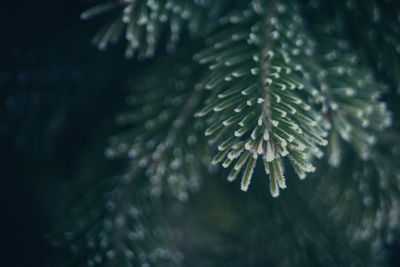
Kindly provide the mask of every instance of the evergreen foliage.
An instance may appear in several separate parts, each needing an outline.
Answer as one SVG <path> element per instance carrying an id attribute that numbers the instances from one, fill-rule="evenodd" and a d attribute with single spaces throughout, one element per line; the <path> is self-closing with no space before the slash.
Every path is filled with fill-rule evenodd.
<path id="1" fill-rule="evenodd" d="M 58 245 L 66 245 L 76 252 L 71 265 L 132 266 L 187 266 L 190 262 L 184 255 L 194 253 L 179 237 L 188 233 L 176 223 L 179 217 L 162 210 L 178 200 L 177 205 L 182 208 L 201 187 L 233 186 L 211 181 L 211 176 L 226 177 L 229 182 L 240 180 L 240 190 L 253 192 L 229 198 L 236 213 L 227 211 L 227 226 L 214 229 L 224 244 L 237 242 L 252 249 L 236 256 L 232 251 L 222 252 L 226 266 L 381 266 L 384 262 L 384 245 L 399 239 L 400 213 L 400 149 L 397 96 L 400 86 L 400 7 L 397 1 L 359 0 L 320 1 L 264 0 L 235 1 L 179 0 L 109 0 L 83 12 L 81 17 L 85 19 L 100 15 L 115 17 L 94 36 L 93 43 L 102 50 L 122 35 L 127 40 L 126 57 L 150 60 L 149 68 L 129 83 L 126 105 L 116 119 L 121 131 L 110 137 L 105 153 L 106 158 L 123 158 L 122 175 L 100 180 L 94 175 L 85 187 L 85 196 L 78 201 L 77 207 L 51 239 Z M 205 199 L 203 209 L 219 205 Z M 202 259 L 195 263 L 204 266 L 217 266 Z M 269 188 L 270 195 L 276 199 L 266 197 L 265 188 Z M 217 203 L 227 196 L 218 194 Z M 226 219 L 222 216 L 215 216 L 215 221 Z"/>
<path id="2" fill-rule="evenodd" d="M 161 196 L 165 182 L 170 190 L 178 199 L 183 200 L 188 198 L 188 190 L 195 190 L 199 188 L 201 167 L 209 162 L 205 159 L 203 165 L 195 153 L 203 152 L 199 155 L 207 155 L 206 143 L 202 139 L 202 131 L 204 127 L 202 122 L 193 120 L 194 111 L 199 108 L 203 95 L 200 84 L 196 84 L 198 76 L 202 74 L 202 69 L 198 69 L 195 63 L 191 61 L 191 53 L 181 52 L 183 54 L 163 62 L 157 63 L 158 72 L 163 74 L 154 77 L 152 73 L 145 74 L 142 79 L 131 85 L 136 89 L 127 98 L 128 105 L 133 108 L 121 114 L 116 118 L 117 124 L 130 126 L 125 132 L 111 137 L 109 146 L 106 151 L 106 157 L 113 158 L 123 155 L 128 157 L 132 160 L 131 165 L 146 168 L 146 174 L 150 180 L 150 195 Z"/>

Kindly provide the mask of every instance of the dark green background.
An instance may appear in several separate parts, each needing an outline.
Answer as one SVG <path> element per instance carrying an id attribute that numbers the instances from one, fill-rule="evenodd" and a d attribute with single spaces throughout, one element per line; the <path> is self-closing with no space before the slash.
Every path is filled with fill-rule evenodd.
<path id="1" fill-rule="evenodd" d="M 98 26 L 97 22 L 83 22 L 78 18 L 81 12 L 92 5 L 94 1 L 45 1 L 7 1 L 1 3 L 0 12 L 1 29 L 0 50 L 0 179 L 1 227 L 1 266 L 42 266 L 53 252 L 45 238 L 54 219 L 53 213 L 56 202 L 64 196 L 61 194 L 63 182 L 73 179 L 80 167 L 79 162 L 84 152 L 96 141 L 102 155 L 106 141 L 106 136 L 110 134 L 114 126 L 113 117 L 123 101 L 123 84 L 136 68 L 132 62 L 124 60 L 122 47 L 112 48 L 105 52 L 100 52 L 90 44 L 91 38 Z M 101 130 L 102 137 L 98 137 Z"/>
<path id="2" fill-rule="evenodd" d="M 118 44 L 101 53 L 90 44 L 91 38 L 100 24 L 99 20 L 84 22 L 79 20 L 79 16 L 81 12 L 92 5 L 93 1 L 44 1 L 13 1 L 3 2 L 0 7 L 1 32 L 0 43 L 0 184 L 1 222 L 5 224 L 1 226 L 1 266 L 43 266 L 54 252 L 45 238 L 54 220 L 54 203 L 62 201 L 63 184 L 75 178 L 82 168 L 82 158 L 90 151 L 101 157 L 109 135 L 114 132 L 114 115 L 121 109 L 126 93 L 124 83 L 134 75 L 138 75 L 147 63 L 130 61 L 123 59 L 123 44 Z M 394 266 L 398 266 L 398 246 L 388 247 L 388 261 Z M 239 192 L 239 186 L 231 188 L 238 198 L 245 199 L 249 196 Z M 200 203 L 203 198 L 195 195 L 194 203 Z M 227 183 L 222 178 L 219 183 Z M 192 256 L 195 263 L 196 256 Z"/>

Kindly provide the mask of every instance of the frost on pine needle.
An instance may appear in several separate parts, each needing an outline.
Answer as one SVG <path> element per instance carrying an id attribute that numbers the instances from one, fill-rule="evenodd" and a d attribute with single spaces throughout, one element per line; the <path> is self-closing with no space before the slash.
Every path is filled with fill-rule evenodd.
<path id="1" fill-rule="evenodd" d="M 315 58 L 322 70 L 319 73 L 316 78 L 317 83 L 321 89 L 321 93 L 324 97 L 322 101 L 323 107 L 324 119 L 330 126 L 328 154 L 328 161 L 331 166 L 339 166 L 342 154 L 342 146 L 339 136 L 346 142 L 352 145 L 362 159 L 365 160 L 369 159 L 371 155 L 371 148 L 376 142 L 375 133 L 387 128 L 391 125 L 392 115 L 387 109 L 385 104 L 378 99 L 385 86 L 375 81 L 371 72 L 367 69 L 357 65 L 361 59 L 351 50 L 350 45 L 339 37 L 332 37 L 336 34 L 334 26 L 325 26 L 317 32 L 316 37 L 322 40 L 318 41 L 319 46 Z"/>
<path id="2" fill-rule="evenodd" d="M 129 128 L 121 133 L 111 137 L 106 153 L 109 157 L 128 156 L 133 164 L 137 163 L 140 167 L 145 169 L 145 173 L 150 181 L 150 191 L 153 196 L 160 196 L 165 189 L 172 193 L 180 200 L 184 201 L 188 199 L 188 191 L 194 191 L 198 189 L 200 184 L 200 172 L 202 161 L 206 160 L 203 153 L 198 152 L 206 150 L 202 141 L 203 137 L 201 133 L 204 128 L 202 122 L 193 120 L 193 114 L 201 103 L 203 92 L 196 83 L 202 70 L 195 63 L 191 62 L 189 56 L 189 60 L 171 68 L 171 61 L 161 62 L 159 67 L 163 69 L 169 68 L 171 69 L 162 77 L 158 76 L 155 80 L 151 75 L 131 85 L 135 88 L 127 99 L 127 103 L 134 105 L 118 116 L 117 123 Z"/>
<path id="3" fill-rule="evenodd" d="M 241 190 L 247 191 L 256 162 L 260 158 L 268 163 L 271 193 L 275 198 L 279 193 L 279 188 L 284 189 L 286 184 L 283 174 L 282 158 L 287 156 L 301 178 L 305 178 L 305 173 L 316 170 L 310 162 L 310 154 L 321 158 L 322 152 L 318 146 L 326 146 L 326 130 L 318 123 L 323 119 L 311 105 L 307 104 L 307 98 L 318 93 L 312 85 L 307 70 L 306 61 L 313 52 L 313 42 L 305 32 L 303 22 L 297 14 L 297 6 L 281 1 L 264 6 L 260 1 L 253 1 L 249 8 L 240 13 L 223 17 L 221 21 L 223 29 L 207 40 L 209 47 L 194 56 L 194 59 L 203 65 L 207 65 L 210 73 L 204 81 L 205 89 L 215 91 L 207 101 L 205 107 L 195 114 L 199 117 L 208 116 L 211 123 L 204 134 L 210 137 L 219 136 L 218 154 L 214 158 L 213 163 L 223 162 L 224 167 L 230 166 L 232 161 L 237 161 L 228 177 L 229 182 L 234 180 L 244 165 Z M 289 11 L 296 15 L 287 16 Z M 226 156 L 229 161 L 223 161 Z"/>
<path id="4" fill-rule="evenodd" d="M 177 44 L 186 29 L 194 36 L 198 35 L 207 28 L 203 25 L 207 25 L 208 19 L 218 16 L 220 7 L 223 6 L 225 1 L 197 1 L 193 0 L 183 1 L 170 0 L 166 1 L 161 1 L 147 0 L 143 1 L 127 0 L 110 0 L 106 2 L 88 9 L 81 14 L 81 19 L 88 19 L 105 13 L 112 14 L 114 18 L 107 24 L 100 29 L 93 39 L 93 44 L 97 46 L 100 50 L 106 49 L 109 44 L 117 41 L 122 37 L 127 40 L 128 44 L 125 51 L 125 55 L 129 58 L 134 57 L 136 53 L 139 58 L 149 58 L 153 56 L 161 40 L 163 32 L 168 31 L 168 40 L 166 44 L 167 51 L 171 51 L 175 50 Z"/>

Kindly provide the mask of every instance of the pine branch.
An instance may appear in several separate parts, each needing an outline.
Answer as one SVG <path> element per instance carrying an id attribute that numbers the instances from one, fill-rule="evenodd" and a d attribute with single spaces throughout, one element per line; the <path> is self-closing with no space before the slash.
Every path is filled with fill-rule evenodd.
<path id="1" fill-rule="evenodd" d="M 97 265 L 110 266 L 134 266 L 146 264 L 153 266 L 178 266 L 181 260 L 181 255 L 172 248 L 169 231 L 160 221 L 155 205 L 138 184 L 138 179 L 133 175 L 139 175 L 138 171 L 131 171 L 132 174 L 120 176 L 100 182 L 96 179 L 97 187 L 93 188 L 80 198 L 78 204 L 66 221 L 64 221 L 52 235 L 51 240 L 56 246 L 69 249 L 72 254 L 68 262 L 64 262 L 64 266 L 93 266 Z"/>
<path id="2" fill-rule="evenodd" d="M 379 132 L 390 126 L 392 121 L 392 116 L 387 110 L 385 103 L 379 100 L 383 91 L 384 85 L 377 82 L 374 78 L 371 71 L 366 67 L 362 59 L 355 52 L 351 50 L 349 43 L 342 39 L 336 31 L 336 23 L 323 26 L 319 25 L 314 35 L 318 44 L 315 54 L 313 57 L 316 63 L 316 67 L 313 71 L 316 75 L 317 88 L 321 88 L 321 93 L 323 97 L 321 100 L 323 106 L 322 111 L 325 119 L 329 124 L 330 129 L 329 134 L 329 140 L 328 161 L 333 166 L 340 166 L 342 152 L 339 136 L 354 147 L 362 159 L 367 160 L 370 156 L 371 148 L 376 141 L 375 135 Z"/>
<path id="3" fill-rule="evenodd" d="M 227 168 L 233 161 L 237 160 L 227 180 L 233 181 L 246 164 L 241 189 L 247 191 L 254 167 L 259 155 L 264 163 L 266 173 L 270 175 L 270 188 L 272 196 L 279 196 L 279 188 L 286 188 L 282 158 L 288 156 L 299 177 L 303 179 L 306 172 L 312 172 L 316 169 L 311 163 L 311 155 L 321 157 L 322 153 L 318 146 L 327 144 L 325 131 L 321 125 L 322 118 L 310 104 L 309 98 L 317 97 L 319 92 L 312 86 L 310 76 L 307 70 L 313 44 L 306 32 L 297 7 L 291 3 L 283 1 L 271 3 L 266 6 L 260 1 L 252 1 L 252 5 L 247 9 L 222 19 L 223 29 L 208 41 L 211 47 L 194 57 L 202 64 L 208 64 L 210 72 L 206 84 L 206 89 L 211 89 L 215 91 L 204 109 L 196 114 L 201 117 L 213 113 L 210 119 L 213 123 L 206 131 L 206 135 L 211 137 L 211 142 L 223 138 L 218 148 L 219 152 L 214 158 L 213 163 L 224 161 L 222 165 Z"/>
<path id="4" fill-rule="evenodd" d="M 365 54 L 370 60 L 377 73 L 384 77 L 399 94 L 400 90 L 400 36 L 400 5 L 398 1 L 379 1 L 375 0 L 367 1 L 361 1 L 357 0 L 346 3 L 346 7 L 336 11 L 338 14 L 343 15 L 343 19 L 350 26 L 348 31 L 356 37 L 351 39 L 357 46 L 364 50 Z"/>
<path id="5" fill-rule="evenodd" d="M 105 50 L 109 43 L 116 42 L 123 34 L 128 43 L 125 53 L 126 57 L 132 57 L 137 53 L 140 58 L 148 58 L 153 56 L 158 45 L 163 37 L 164 33 L 168 32 L 168 38 L 166 45 L 168 51 L 173 51 L 186 27 L 193 36 L 199 35 L 210 27 L 209 20 L 218 16 L 221 8 L 225 6 L 225 1 L 191 0 L 187 1 L 169 0 L 163 0 L 159 1 L 151 0 L 110 0 L 87 10 L 81 14 L 81 19 L 88 19 L 101 14 L 111 12 L 116 13 L 114 20 L 102 28 L 93 39 L 93 43 L 101 50 Z"/>
<path id="6" fill-rule="evenodd" d="M 198 82 L 204 70 L 191 60 L 191 50 L 180 55 L 167 58 L 155 68 L 151 69 L 149 75 L 144 75 L 144 79 L 136 81 L 132 84 L 135 89 L 127 99 L 128 104 L 133 106 L 117 118 L 118 124 L 130 126 L 127 130 L 110 138 L 110 145 L 106 152 L 107 157 L 112 158 L 119 156 L 127 156 L 132 160 L 132 164 L 136 164 L 145 169 L 151 184 L 152 195 L 159 196 L 165 187 L 179 199 L 183 201 L 188 198 L 188 192 L 199 188 L 202 165 L 202 160 L 208 162 L 206 157 L 208 155 L 201 131 L 204 127 L 202 121 L 193 121 L 193 113 L 199 108 L 204 95 Z"/>
<path id="7" fill-rule="evenodd" d="M 355 3 L 360 6 L 362 1 L 338 1 L 333 8 L 314 15 L 303 11 L 319 1 L 308 2 L 284 0 L 274 1 L 252 0 L 243 8 L 237 3 L 229 3 L 229 15 L 219 18 L 224 1 L 131 0 L 127 1 L 112 0 L 83 13 L 82 17 L 87 18 L 106 12 L 114 12 L 117 18 L 97 34 L 94 41 L 101 50 L 123 33 L 128 41 L 127 56 L 138 53 L 139 57 L 151 57 L 162 43 L 171 52 L 187 29 L 192 36 L 199 35 L 206 38 L 205 45 L 185 42 L 176 53 L 154 63 L 154 67 L 132 82 L 132 90 L 127 100 L 128 108 L 115 120 L 125 128 L 111 138 L 106 153 L 107 158 L 129 157 L 129 166 L 124 175 L 103 183 L 92 180 L 93 186 L 79 202 L 75 213 L 61 230 L 63 237 L 58 241 L 68 244 L 76 253 L 72 265 L 85 261 L 87 265 L 126 266 L 146 265 L 157 266 L 175 266 L 181 264 L 181 257 L 171 244 L 168 228 L 161 223 L 155 197 L 171 193 L 182 201 L 188 200 L 188 192 L 199 189 L 204 167 L 210 162 L 209 150 L 218 151 L 211 162 L 230 169 L 227 181 L 234 181 L 241 173 L 241 190 L 247 191 L 252 178 L 257 172 L 256 165 L 261 159 L 263 166 L 262 173 L 268 176 L 271 195 L 276 198 L 286 186 L 286 176 L 296 173 L 301 179 L 318 169 L 311 187 L 293 189 L 277 202 L 254 201 L 248 206 L 234 206 L 240 210 L 254 209 L 250 215 L 237 214 L 242 227 L 234 227 L 220 235 L 256 244 L 254 250 L 244 256 L 252 260 L 258 257 L 280 266 L 306 265 L 343 266 L 348 262 L 358 266 L 380 264 L 375 256 L 382 253 L 378 245 L 392 240 L 400 225 L 399 146 L 396 128 L 393 135 L 383 133 L 393 122 L 382 96 L 386 86 L 378 81 L 385 79 L 396 85 L 399 79 L 397 50 L 399 45 L 396 9 L 386 18 L 379 17 L 380 8 L 387 9 L 387 5 L 371 0 L 359 10 L 354 19 L 343 11 L 345 6 L 352 11 Z M 368 52 L 372 62 L 390 68 L 388 76 L 376 74 L 375 67 L 368 65 Z M 326 145 L 327 161 L 319 160 L 317 169 L 315 158 L 322 158 Z M 364 257 L 359 251 L 371 249 L 375 254 Z M 370 14 L 364 26 L 361 14 Z M 320 2 L 318 10 L 332 5 Z M 379 50 L 381 45 L 390 48 L 388 52 Z M 358 32 L 355 38 L 348 37 L 351 31 Z"/>
<path id="8" fill-rule="evenodd" d="M 366 161 L 361 161 L 355 152 L 347 151 L 345 159 L 347 160 L 342 164 L 342 168 L 331 169 L 328 173 L 324 174 L 319 184 L 316 188 L 314 196 L 318 199 L 324 196 L 325 205 L 333 207 L 329 216 L 331 218 L 337 222 L 339 226 L 345 227 L 347 234 L 354 244 L 367 244 L 372 254 L 377 261 L 382 260 L 383 250 L 383 245 L 392 243 L 396 237 L 398 232 L 398 224 L 400 217 L 398 210 L 400 202 L 400 189 L 398 184 L 398 180 L 400 176 L 399 161 L 399 141 L 397 135 L 390 132 L 379 134 L 379 141 L 374 147 L 371 153 L 370 159 Z"/>

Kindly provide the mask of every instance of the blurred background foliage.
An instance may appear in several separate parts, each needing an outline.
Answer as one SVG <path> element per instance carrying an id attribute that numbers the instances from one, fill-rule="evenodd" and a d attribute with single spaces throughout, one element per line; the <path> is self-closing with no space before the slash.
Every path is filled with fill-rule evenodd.
<path id="1" fill-rule="evenodd" d="M 77 196 L 71 194 L 70 188 L 93 177 L 105 180 L 120 173 L 121 167 L 127 165 L 123 160 L 109 161 L 104 156 L 104 149 L 107 145 L 108 137 L 116 133 L 115 116 L 121 111 L 128 93 L 126 82 L 140 75 L 153 61 L 126 60 L 121 52 L 126 48 L 123 42 L 110 46 L 105 52 L 100 52 L 91 45 L 91 34 L 97 30 L 99 21 L 89 21 L 84 23 L 79 19 L 81 12 L 92 5 L 91 1 L 45 1 L 40 2 L 24 1 L 10 1 L 2 6 L 1 24 L 3 35 L 0 45 L 0 99 L 1 197 L 4 209 L 1 216 L 5 226 L 1 227 L 2 231 L 5 258 L 1 259 L 5 266 L 55 266 L 69 256 L 63 252 L 55 252 L 46 236 L 67 210 L 69 201 Z M 227 184 L 225 171 L 205 171 L 207 176 L 198 193 L 191 195 L 186 204 L 166 199 L 154 204 L 173 232 L 175 244 L 185 256 L 184 266 L 296 266 L 301 262 L 305 266 L 348 266 L 349 261 L 356 266 L 362 266 L 377 260 L 376 256 L 370 253 L 368 242 L 352 244 L 342 227 L 348 223 L 345 219 L 336 223 L 328 219 L 336 202 L 328 197 L 325 202 L 315 195 L 317 187 L 325 187 L 318 182 L 327 175 L 327 183 L 337 175 L 348 175 L 352 161 L 348 161 L 350 165 L 343 169 L 344 173 L 328 175 L 323 167 L 314 175 L 301 182 L 288 172 L 291 185 L 277 200 L 271 199 L 267 192 L 267 180 L 254 179 L 248 194 L 241 192 L 239 186 Z M 385 253 L 378 261 L 381 266 L 400 266 L 399 231 L 390 240 L 383 243 Z M 388 96 L 389 108 L 399 115 L 397 95 Z M 398 118 L 394 128 L 399 129 Z"/>

